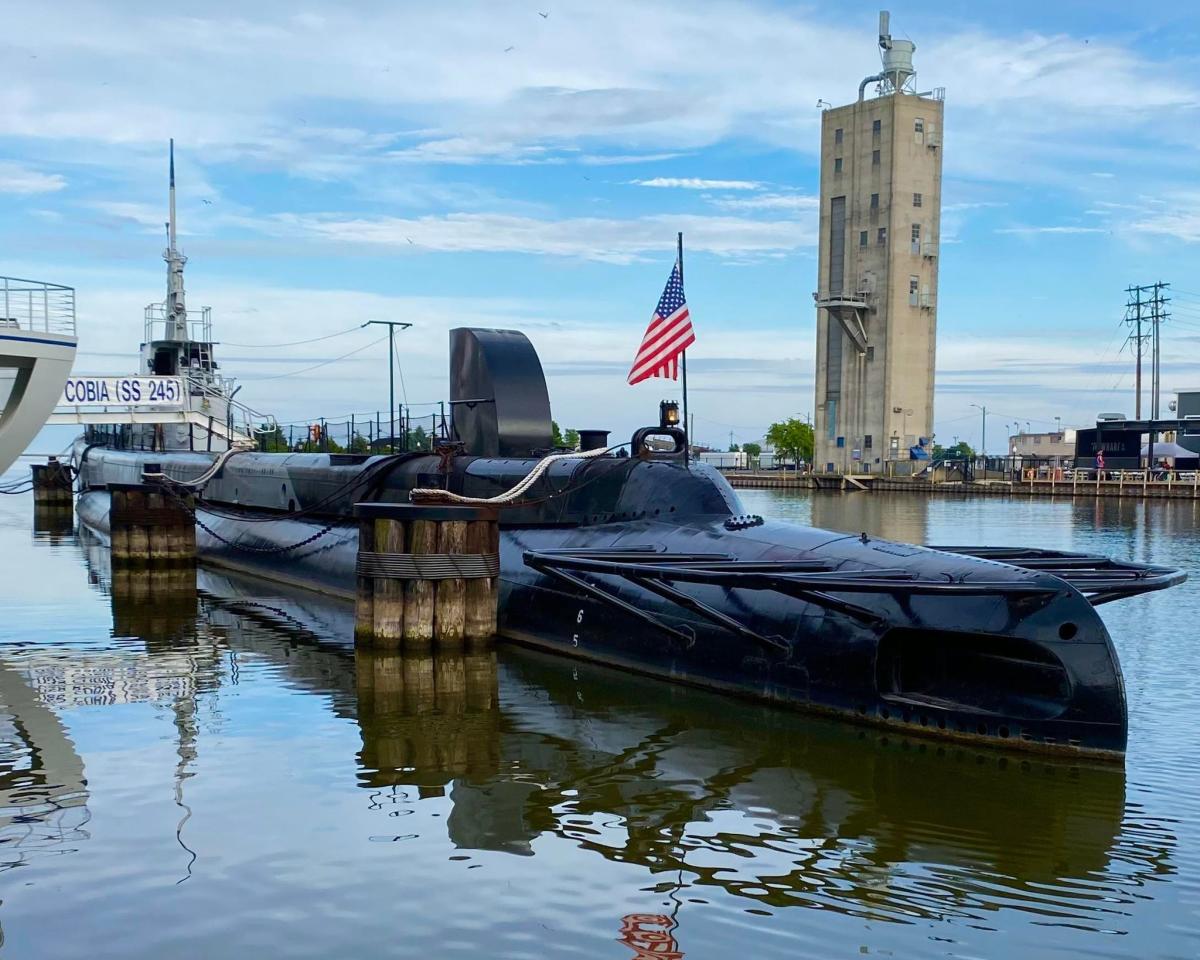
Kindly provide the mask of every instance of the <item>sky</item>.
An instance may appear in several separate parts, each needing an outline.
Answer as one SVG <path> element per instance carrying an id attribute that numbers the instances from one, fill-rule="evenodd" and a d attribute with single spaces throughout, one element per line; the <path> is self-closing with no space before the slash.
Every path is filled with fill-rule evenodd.
<path id="1" fill-rule="evenodd" d="M 75 286 L 81 339 L 77 373 L 132 373 L 146 304 L 163 299 L 167 138 L 176 138 L 180 244 L 187 256 L 188 307 L 211 305 L 224 368 L 244 385 L 239 399 L 289 422 L 387 409 L 387 353 L 370 318 L 413 323 L 400 337 L 401 396 L 420 414 L 447 396 L 447 330 L 458 325 L 522 329 L 542 356 L 555 417 L 564 427 L 612 429 L 615 440 L 656 419 L 659 399 L 680 397 L 680 385 L 659 379 L 628 387 L 628 368 L 672 266 L 676 231 L 685 233 L 685 283 L 698 341 L 688 354 L 695 440 L 715 446 L 760 439 L 771 421 L 812 413 L 820 98 L 836 105 L 855 99 L 859 80 L 878 71 L 877 5 L 688 0 L 581 2 L 226 2 L 184 6 L 158 2 L 24 4 L 6 0 L 0 54 L 0 273 Z M 919 89 L 946 88 L 935 439 L 978 444 L 986 405 L 990 449 L 1015 423 L 1032 430 L 1093 423 L 1098 411 L 1133 411 L 1133 363 L 1122 322 L 1128 284 L 1171 282 L 1172 299 L 1162 338 L 1163 394 L 1200 385 L 1200 10 L 1172 2 L 942 3 L 892 5 L 892 34 L 915 40 Z"/>

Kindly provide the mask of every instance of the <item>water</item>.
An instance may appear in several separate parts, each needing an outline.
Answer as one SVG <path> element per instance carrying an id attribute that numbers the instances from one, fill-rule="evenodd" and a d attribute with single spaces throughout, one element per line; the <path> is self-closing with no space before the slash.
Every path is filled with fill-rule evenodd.
<path id="1" fill-rule="evenodd" d="M 680 957 L 1194 957 L 1200 954 L 1200 826 L 1195 728 L 1200 672 L 1194 625 L 1200 615 L 1200 582 L 1101 608 L 1118 644 L 1128 686 L 1132 730 L 1125 769 L 1056 763 L 900 739 L 505 647 L 492 657 L 355 659 L 347 640 L 351 609 L 319 597 L 201 571 L 198 585 L 160 578 L 111 579 L 106 552 L 41 517 L 36 530 L 27 496 L 0 502 L 3 620 L 0 626 L 0 921 L 3 957 Z M 1195 504 L 931 499 L 898 495 L 800 495 L 746 491 L 748 509 L 839 529 L 924 542 L 1022 544 L 1081 549 L 1193 566 L 1200 540 L 1200 509 Z"/>

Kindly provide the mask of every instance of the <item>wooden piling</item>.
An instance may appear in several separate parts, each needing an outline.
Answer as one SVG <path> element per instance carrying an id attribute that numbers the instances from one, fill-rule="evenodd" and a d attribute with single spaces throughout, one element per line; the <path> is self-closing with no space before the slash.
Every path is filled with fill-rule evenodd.
<path id="1" fill-rule="evenodd" d="M 494 576 L 469 579 L 465 585 L 465 619 L 464 632 L 467 643 L 474 648 L 489 644 L 497 632 L 498 598 L 498 578 Z M 471 555 L 499 557 L 499 527 L 494 518 L 471 521 L 468 526 L 466 552 Z"/>
<path id="2" fill-rule="evenodd" d="M 46 464 L 31 464 L 33 500 L 36 506 L 51 506 L 62 507 L 69 510 L 73 504 L 71 468 L 54 457 L 49 457 Z"/>
<path id="3" fill-rule="evenodd" d="M 381 649 L 399 649 L 405 634 L 405 586 L 403 582 L 388 577 L 374 577 L 373 582 L 372 617 L 374 644 Z M 406 531 L 404 525 L 400 520 L 379 518 L 372 521 L 372 539 L 381 552 L 401 554 L 405 551 Z"/>
<path id="4" fill-rule="evenodd" d="M 110 497 L 109 526 L 112 561 L 118 565 L 153 565 L 156 569 L 174 565 L 192 565 L 195 559 L 195 528 L 193 500 L 190 495 L 169 491 L 155 483 L 143 485 L 109 484 Z"/>
<path id="5" fill-rule="evenodd" d="M 464 640 L 465 622 L 465 596 L 466 582 L 461 576 L 437 581 L 435 591 L 434 639 L 439 648 L 450 649 L 460 648 Z M 438 553 L 449 556 L 466 554 L 468 522 L 451 520 L 438 523 Z"/>
<path id="6" fill-rule="evenodd" d="M 434 630 L 434 583 L 428 578 L 411 578 L 405 584 L 405 602 L 404 641 L 406 649 L 421 650 L 428 648 L 432 641 Z M 431 556 L 436 553 L 438 536 L 437 524 L 432 520 L 414 519 L 409 524 L 409 554 L 414 558 Z"/>
<path id="7" fill-rule="evenodd" d="M 374 642 L 374 578 L 359 571 L 356 582 L 355 627 L 355 640 L 357 646 L 371 646 Z M 374 528 L 374 521 L 370 519 L 360 519 L 358 549 L 360 553 L 373 553 L 375 549 Z"/>
<path id="8" fill-rule="evenodd" d="M 400 642 L 406 650 L 423 651 L 433 646 L 450 651 L 462 648 L 465 639 L 475 647 L 495 634 L 496 618 L 499 536 L 497 511 L 479 508 L 377 503 L 356 504 L 360 533 L 357 569 L 356 643 L 394 649 Z"/>

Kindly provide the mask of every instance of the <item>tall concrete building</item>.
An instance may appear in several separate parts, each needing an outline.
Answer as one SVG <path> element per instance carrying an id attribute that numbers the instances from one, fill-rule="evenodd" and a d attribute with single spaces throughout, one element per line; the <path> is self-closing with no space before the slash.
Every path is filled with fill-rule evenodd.
<path id="1" fill-rule="evenodd" d="M 823 111 L 821 152 L 815 420 L 815 470 L 842 472 L 880 472 L 886 460 L 909 459 L 909 449 L 932 433 L 941 193 L 943 90 L 916 93 L 912 41 L 891 39 L 886 11 L 880 15 L 881 71 L 861 81 L 856 102 Z M 874 85 L 875 97 L 866 98 L 867 88 Z"/>

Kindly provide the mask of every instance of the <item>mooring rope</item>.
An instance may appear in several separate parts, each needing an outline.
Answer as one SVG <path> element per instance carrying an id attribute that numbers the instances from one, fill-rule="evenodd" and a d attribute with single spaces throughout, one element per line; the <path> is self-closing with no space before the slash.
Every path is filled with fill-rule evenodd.
<path id="1" fill-rule="evenodd" d="M 537 463 L 529 474 L 509 490 L 490 498 L 470 497 L 439 488 L 415 488 L 410 493 L 410 498 L 413 503 L 453 503 L 483 505 L 503 505 L 517 500 L 541 478 L 553 463 L 568 459 L 583 460 L 594 459 L 620 449 L 624 444 L 612 447 L 598 448 L 589 451 L 554 454 L 545 457 Z"/>
<path id="2" fill-rule="evenodd" d="M 215 476 L 232 456 L 238 453 L 250 451 L 232 446 L 218 457 L 210 467 L 199 476 L 191 479 L 182 479 L 174 478 L 162 472 L 143 472 L 142 477 L 153 479 L 166 480 L 176 485 L 188 488 L 202 488 Z"/>

